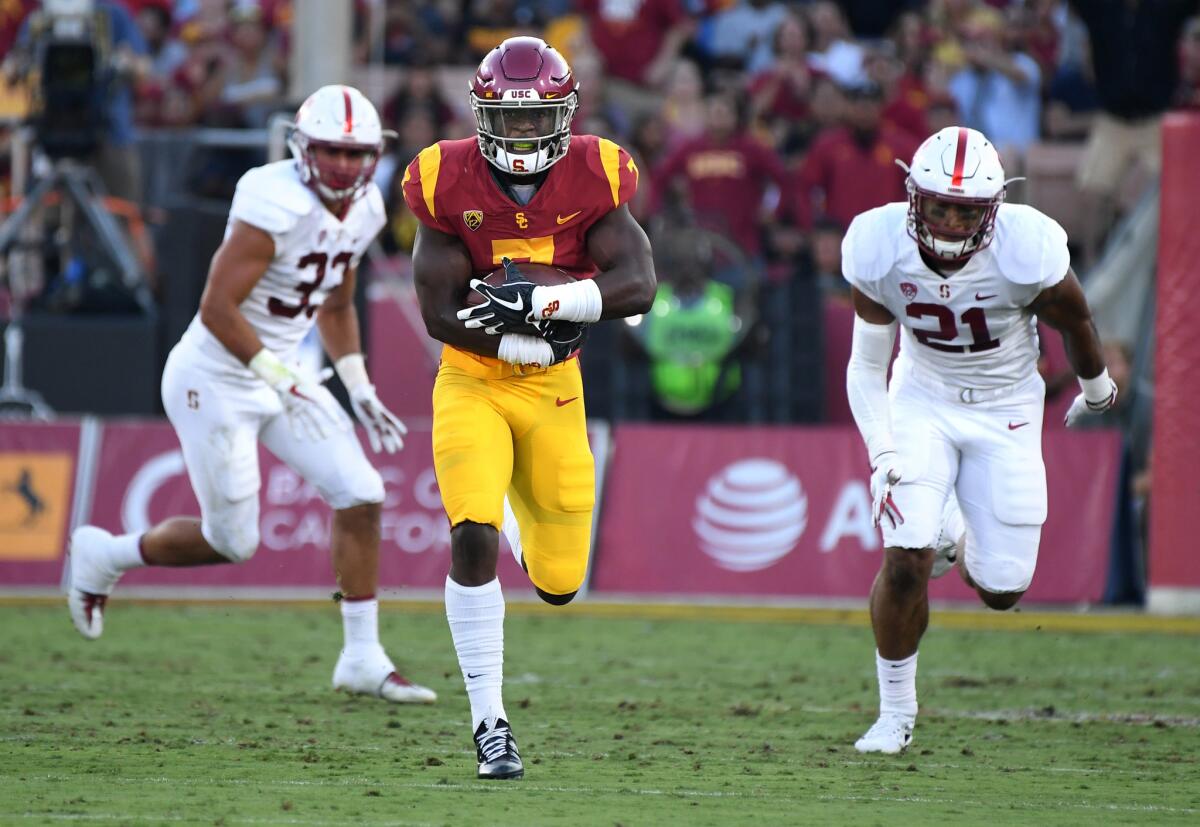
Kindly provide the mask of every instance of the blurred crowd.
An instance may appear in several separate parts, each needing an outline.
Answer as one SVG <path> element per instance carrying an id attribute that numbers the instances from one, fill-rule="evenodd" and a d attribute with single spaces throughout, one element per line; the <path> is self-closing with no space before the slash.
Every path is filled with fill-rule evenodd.
<path id="1" fill-rule="evenodd" d="M 679 351 L 652 328 L 678 311 L 692 313 L 678 335 L 708 343 L 692 378 L 704 392 L 671 399 L 671 388 L 686 385 L 679 372 L 664 371 L 660 406 L 689 416 L 718 408 L 742 380 L 720 364 L 761 350 L 754 329 L 781 311 L 776 287 L 802 281 L 816 285 L 826 304 L 844 301 L 839 240 L 852 217 L 865 209 L 905 198 L 902 167 L 925 136 L 951 123 L 977 127 L 999 147 L 1009 176 L 1021 176 L 1047 146 L 1070 146 L 1074 195 L 1061 203 L 1076 213 L 1074 223 L 1047 209 L 1071 230 L 1077 271 L 1085 274 L 1122 207 L 1121 193 L 1131 169 L 1157 173 L 1159 117 L 1169 108 L 1200 108 L 1200 0 L 539 0 L 354 0 L 353 58 L 385 120 L 400 136 L 377 173 L 391 212 L 381 245 L 399 273 L 416 231 L 395 175 L 419 149 L 435 140 L 475 135 L 465 84 L 478 60 L 506 36 L 537 33 L 566 55 L 581 83 L 581 106 L 573 129 L 613 138 L 629 150 L 640 168 L 642 186 L 631 208 L 662 252 L 663 299 L 633 338 L 648 358 Z M 111 17 L 114 46 L 129 52 L 127 128 L 113 134 L 181 127 L 264 127 L 274 111 L 289 111 L 287 72 L 295 0 L 94 0 Z M 8 53 L 37 0 L 0 1 L 0 52 Z M 1026 200 L 1026 184 L 1016 183 L 1009 198 Z M 115 186 L 138 180 L 121 172 Z"/>

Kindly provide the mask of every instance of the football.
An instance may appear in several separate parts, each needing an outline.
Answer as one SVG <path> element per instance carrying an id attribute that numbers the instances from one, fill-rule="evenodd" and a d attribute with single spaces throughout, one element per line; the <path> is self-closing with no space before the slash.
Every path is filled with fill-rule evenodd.
<path id="1" fill-rule="evenodd" d="M 546 286 L 558 285 L 576 281 L 574 277 L 559 268 L 550 265 L 538 264 L 526 262 L 520 262 L 516 265 L 521 274 L 529 281 L 535 284 Z M 502 285 L 506 276 L 503 266 L 499 266 L 483 279 L 487 283 L 494 286 Z M 483 302 L 483 297 L 475 291 L 468 288 L 466 298 L 466 307 L 475 306 Z"/>

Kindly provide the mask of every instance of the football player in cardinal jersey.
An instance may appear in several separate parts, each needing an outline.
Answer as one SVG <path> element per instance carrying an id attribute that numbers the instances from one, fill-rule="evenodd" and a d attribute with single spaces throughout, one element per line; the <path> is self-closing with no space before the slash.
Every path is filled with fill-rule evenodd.
<path id="1" fill-rule="evenodd" d="M 626 206 L 636 189 L 638 170 L 628 154 L 611 140 L 569 132 L 578 101 L 578 84 L 567 62 L 541 39 L 515 36 L 484 57 L 470 86 L 470 101 L 477 120 L 477 138 L 439 142 L 421 151 L 406 170 L 403 186 L 407 203 L 420 221 L 414 249 L 414 279 L 428 333 L 445 344 L 434 390 L 433 448 L 437 478 L 451 527 L 451 565 L 445 588 L 446 613 L 469 697 L 480 778 L 520 778 L 524 769 L 502 700 L 504 601 L 496 574 L 499 534 L 502 529 L 541 598 L 555 606 L 569 603 L 583 583 L 589 555 L 594 492 L 593 459 L 588 445 L 579 362 L 575 357 L 588 323 L 648 312 L 657 287 L 648 239 Z M 559 286 L 536 286 L 521 276 L 521 262 L 558 266 L 579 280 Z M 504 264 L 507 281 L 495 286 L 477 280 Z M 462 305 L 472 286 L 485 300 L 469 310 Z"/>
<path id="2" fill-rule="evenodd" d="M 375 451 L 399 451 L 406 427 L 380 403 L 366 371 L 353 299 L 357 263 L 385 221 L 382 197 L 372 178 L 384 137 L 374 106 L 357 90 L 343 85 L 321 87 L 300 107 L 289 143 L 294 158 L 252 169 L 237 183 L 223 243 L 214 255 L 198 314 L 168 357 L 162 381 L 163 404 L 177 434 L 202 517 L 173 517 L 142 533 L 116 536 L 90 525 L 76 529 L 71 538 L 69 609 L 78 631 L 92 640 L 102 633 L 106 599 L 124 571 L 142 566 L 189 566 L 246 561 L 259 547 L 259 441 L 314 486 L 334 511 L 330 551 L 342 596 L 345 643 L 333 675 L 334 688 L 400 702 L 433 702 L 434 693 L 399 676 L 378 639 L 376 591 L 383 483 L 354 434 L 352 422 L 318 378 L 304 374 L 294 360 L 295 350 L 315 323 Z"/>
<path id="3" fill-rule="evenodd" d="M 842 245 L 845 278 L 851 283 L 856 316 L 846 383 L 850 404 L 870 457 L 874 521 L 881 526 L 886 551 L 869 597 L 881 701 L 878 721 L 854 744 L 860 752 L 898 753 L 910 744 L 917 709 L 915 682 L 918 644 L 928 622 L 927 582 L 955 565 L 987 606 L 1000 611 L 1014 606 L 1032 581 L 1047 504 L 1046 476 L 1040 448 L 1045 386 L 1037 371 L 1037 318 L 1059 331 L 1082 390 L 1067 413 L 1067 424 L 1115 404 L 1116 387 L 1109 377 L 1086 299 L 1070 266 L 1066 234 L 1056 222 L 1031 207 L 1004 203 L 1006 182 L 998 153 L 984 135 L 972 129 L 951 126 L 927 138 L 914 155 L 906 182 L 910 199 L 863 212 L 851 223 Z M 886 381 L 898 322 L 901 330 L 901 351 Z"/>

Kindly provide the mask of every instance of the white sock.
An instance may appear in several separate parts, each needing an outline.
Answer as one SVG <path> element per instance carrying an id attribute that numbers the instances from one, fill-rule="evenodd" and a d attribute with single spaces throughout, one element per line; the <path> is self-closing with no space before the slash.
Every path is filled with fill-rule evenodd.
<path id="1" fill-rule="evenodd" d="M 896 713 L 915 718 L 918 709 L 915 680 L 917 668 L 918 652 L 902 660 L 892 661 L 884 658 L 876 651 L 877 672 L 880 694 L 880 713 Z"/>
<path id="2" fill-rule="evenodd" d="M 507 719 L 501 696 L 503 677 L 503 626 L 505 611 L 504 599 L 498 579 L 477 587 L 462 586 L 447 577 L 445 587 L 446 613 L 471 706 L 473 731 L 486 717 L 501 717 Z"/>
<path id="3" fill-rule="evenodd" d="M 373 598 L 363 600 L 343 599 L 340 605 L 344 628 L 344 651 L 349 655 L 354 655 L 363 650 L 380 647 L 378 636 L 378 599 Z"/>
<path id="4" fill-rule="evenodd" d="M 107 548 L 107 560 L 116 572 L 123 572 L 133 569 L 148 566 L 140 551 L 141 534 L 114 535 Z"/>

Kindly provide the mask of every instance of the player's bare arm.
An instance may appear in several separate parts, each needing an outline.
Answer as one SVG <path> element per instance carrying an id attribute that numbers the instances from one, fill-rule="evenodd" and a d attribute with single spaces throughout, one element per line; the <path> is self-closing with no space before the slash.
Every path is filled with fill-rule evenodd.
<path id="1" fill-rule="evenodd" d="M 627 205 L 623 204 L 597 220 L 590 229 L 587 236 L 588 252 L 599 271 L 593 279 L 599 291 L 602 302 L 601 319 L 620 318 L 648 312 L 654 300 L 657 285 L 650 243 L 644 231 L 630 213 Z"/>
<path id="2" fill-rule="evenodd" d="M 501 337 L 489 335 L 481 329 L 467 329 L 457 315 L 462 306 L 473 274 L 469 254 L 462 242 L 454 236 L 420 225 L 416 233 L 413 257 L 414 283 L 426 329 L 430 336 L 444 343 L 485 356 L 496 357 Z"/>
<path id="3" fill-rule="evenodd" d="M 233 355 L 246 364 L 263 349 L 262 341 L 238 308 L 269 267 L 275 254 L 274 242 L 267 232 L 241 221 L 235 221 L 229 235 L 214 255 L 200 305 L 200 317 L 203 324 Z"/>
<path id="4" fill-rule="evenodd" d="M 887 308 L 871 299 L 855 287 L 851 287 L 851 294 L 856 316 L 871 324 L 882 325 L 888 325 L 895 321 L 895 317 Z"/>
<path id="5" fill-rule="evenodd" d="M 1055 285 L 1042 291 L 1028 307 L 1050 326 L 1061 333 L 1068 359 L 1079 380 L 1081 391 L 1068 410 L 1065 419 L 1067 425 L 1075 425 L 1081 416 L 1088 413 L 1101 413 L 1116 404 L 1117 387 L 1108 374 L 1102 353 L 1100 338 L 1082 289 L 1073 271 L 1069 267 L 1066 277 Z"/>
<path id="6" fill-rule="evenodd" d="M 1084 294 L 1074 271 L 1069 268 L 1066 277 L 1055 285 L 1042 291 L 1030 305 L 1030 310 L 1051 327 L 1061 333 L 1068 359 L 1077 376 L 1088 379 L 1097 377 L 1105 368 L 1100 339 Z"/>
<path id="7" fill-rule="evenodd" d="M 347 355 L 361 352 L 361 343 L 359 322 L 356 308 L 353 301 L 356 287 L 357 268 L 348 268 L 341 284 L 329 293 L 316 315 L 316 323 L 325 350 L 331 360 L 335 362 Z"/>

